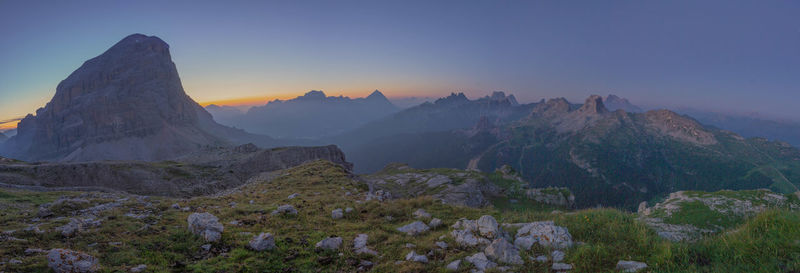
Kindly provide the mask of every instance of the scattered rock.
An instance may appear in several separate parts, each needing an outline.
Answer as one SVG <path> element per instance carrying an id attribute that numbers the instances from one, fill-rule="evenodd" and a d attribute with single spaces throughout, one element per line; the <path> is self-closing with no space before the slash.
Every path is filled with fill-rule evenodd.
<path id="1" fill-rule="evenodd" d="M 17 259 L 13 259 L 9 260 L 9 263 L 13 265 L 18 265 L 23 263 L 23 262 Z"/>
<path id="2" fill-rule="evenodd" d="M 350 213 L 354 211 L 355 210 L 351 207 L 347 207 L 346 209 L 345 207 L 345 213 Z"/>
<path id="3" fill-rule="evenodd" d="M 427 219 L 431 218 L 431 214 L 427 213 L 424 209 L 418 209 L 412 214 L 416 217 L 414 218 L 423 219 Z"/>
<path id="4" fill-rule="evenodd" d="M 459 270 L 459 267 L 462 261 L 462 260 L 458 259 L 460 260 L 456 260 L 450 263 L 446 266 L 446 270 L 449 271 L 454 272 Z"/>
<path id="5" fill-rule="evenodd" d="M 209 244 L 205 244 L 201 246 L 201 250 L 202 249 L 205 251 L 210 251 L 211 247 L 211 245 Z"/>
<path id="6" fill-rule="evenodd" d="M 435 245 L 440 248 L 443 249 L 447 249 L 448 245 L 446 242 L 441 241 L 437 241 L 436 243 L 435 241 Z"/>
<path id="7" fill-rule="evenodd" d="M 516 239 L 514 243 L 519 249 L 529 250 L 534 243 L 538 243 L 545 247 L 551 247 L 557 249 L 564 249 L 572 246 L 573 242 L 567 228 L 554 225 L 553 221 L 543 221 L 541 222 L 535 222 L 526 224 L 517 231 Z"/>
<path id="8" fill-rule="evenodd" d="M 36 248 L 29 248 L 24 251 L 25 255 L 32 255 L 42 253 L 48 252 L 42 249 Z"/>
<path id="9" fill-rule="evenodd" d="M 442 220 L 437 218 L 433 218 L 429 223 L 430 228 L 435 229 L 443 224 Z"/>
<path id="10" fill-rule="evenodd" d="M 646 263 L 634 261 L 629 261 L 619 260 L 616 266 L 616 270 L 623 272 L 634 273 L 634 272 L 638 272 L 647 268 L 648 266 Z"/>
<path id="11" fill-rule="evenodd" d="M 271 250 L 275 248 L 275 242 L 272 234 L 268 233 L 261 233 L 252 239 L 251 239 L 249 243 L 250 248 L 254 250 L 259 251 Z"/>
<path id="12" fill-rule="evenodd" d="M 298 212 L 297 211 L 292 205 L 285 204 L 280 206 L 270 214 L 274 215 L 283 214 L 283 215 L 288 214 L 293 215 L 297 215 Z"/>
<path id="13" fill-rule="evenodd" d="M 534 260 L 541 263 L 547 262 L 549 260 L 548 257 L 544 255 L 542 255 L 535 257 Z"/>
<path id="14" fill-rule="evenodd" d="M 343 210 L 339 208 L 333 210 L 331 216 L 334 220 L 343 218 L 344 217 Z"/>
<path id="15" fill-rule="evenodd" d="M 188 218 L 188 223 L 189 229 L 193 234 L 202 236 L 206 242 L 214 242 L 219 240 L 224 229 L 223 225 L 219 222 L 217 217 L 209 213 L 192 213 Z"/>
<path id="16" fill-rule="evenodd" d="M 478 227 L 476 221 L 472 220 L 465 219 L 461 219 L 453 225 L 454 230 L 451 233 L 451 234 L 458 245 L 466 247 L 473 247 L 479 245 L 487 245 L 492 242 L 485 238 L 480 237 L 475 235 L 478 231 Z"/>
<path id="17" fill-rule="evenodd" d="M 416 248 L 416 245 L 411 243 L 407 243 L 403 246 L 406 248 L 410 248 L 411 249 Z"/>
<path id="18" fill-rule="evenodd" d="M 559 262 L 563 261 L 565 257 L 565 253 L 561 251 L 557 250 L 553 250 L 551 254 L 552 260 L 555 262 Z"/>
<path id="19" fill-rule="evenodd" d="M 129 271 L 133 273 L 137 273 L 144 272 L 147 268 L 148 267 L 144 264 L 140 264 L 130 269 Z"/>
<path id="20" fill-rule="evenodd" d="M 316 244 L 316 248 L 319 248 L 325 250 L 338 250 L 340 247 L 343 241 L 341 237 L 330 237 L 322 240 Z"/>
<path id="21" fill-rule="evenodd" d="M 102 221 L 98 220 L 91 216 L 86 218 L 71 218 L 69 223 L 68 223 L 63 226 L 56 228 L 56 231 L 60 231 L 63 236 L 67 237 L 71 237 L 77 233 L 85 231 L 87 229 L 100 226 Z"/>
<path id="22" fill-rule="evenodd" d="M 493 262 L 492 263 L 482 251 L 471 256 L 466 257 L 465 259 L 476 267 L 476 269 L 483 271 L 489 269 L 497 267 L 497 264 Z"/>
<path id="23" fill-rule="evenodd" d="M 572 265 L 568 264 L 560 263 L 553 263 L 552 268 L 553 271 L 560 272 L 572 270 Z"/>
<path id="24" fill-rule="evenodd" d="M 406 261 L 409 261 L 423 263 L 428 263 L 428 259 L 426 256 L 417 254 L 416 252 L 412 250 L 412 251 L 407 254 L 405 258 Z"/>
<path id="25" fill-rule="evenodd" d="M 366 195 L 366 201 L 375 200 L 379 202 L 390 200 L 392 196 L 389 192 L 381 190 L 376 190 L 378 191 L 371 192 L 367 192 Z"/>
<path id="26" fill-rule="evenodd" d="M 57 273 L 73 273 L 96 272 L 99 270 L 99 265 L 97 259 L 87 254 L 82 252 L 64 249 L 53 249 L 49 251 L 47 256 L 48 260 L 48 266 Z"/>
<path id="27" fill-rule="evenodd" d="M 378 254 L 376 251 L 372 250 L 367 247 L 368 238 L 368 234 L 358 234 L 354 240 L 354 245 L 355 253 L 358 254 L 364 254 L 376 256 Z"/>
<path id="28" fill-rule="evenodd" d="M 493 241 L 490 245 L 485 248 L 484 252 L 486 256 L 495 261 L 499 263 L 505 264 L 520 265 L 525 263 L 519 254 L 519 252 L 516 247 L 507 241 L 503 238 L 498 238 Z"/>
<path id="29" fill-rule="evenodd" d="M 171 209 L 180 210 L 181 208 L 179 204 L 177 203 L 175 203 L 170 206 Z"/>
<path id="30" fill-rule="evenodd" d="M 398 231 L 405 233 L 412 236 L 418 235 L 427 232 L 430 228 L 424 223 L 420 221 L 417 221 L 410 224 L 397 228 Z"/>
<path id="31" fill-rule="evenodd" d="M 289 199 L 293 199 L 299 196 L 299 194 L 297 193 L 295 193 L 290 195 L 286 198 Z"/>

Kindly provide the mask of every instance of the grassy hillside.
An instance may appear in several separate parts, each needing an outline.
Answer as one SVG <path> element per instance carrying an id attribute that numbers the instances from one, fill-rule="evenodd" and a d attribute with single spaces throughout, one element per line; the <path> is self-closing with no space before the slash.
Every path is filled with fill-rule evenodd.
<path id="1" fill-rule="evenodd" d="M 120 272 L 143 263 L 150 272 L 356 272 L 362 260 L 374 262 L 371 272 L 443 272 L 449 262 L 476 253 L 477 249 L 457 247 L 450 234 L 450 225 L 460 218 L 476 219 L 482 215 L 493 215 L 501 224 L 549 220 L 569 229 L 577 245 L 566 250 L 566 263 L 574 264 L 575 272 L 613 272 L 617 260 L 634 260 L 646 262 L 652 272 L 792 272 L 800 269 L 800 212 L 785 210 L 768 210 L 750 218 L 737 219 L 726 232 L 707 237 L 695 243 L 672 243 L 661 238 L 633 214 L 613 209 L 592 209 L 552 213 L 549 208 L 520 206 L 506 210 L 494 208 L 479 209 L 444 205 L 426 197 L 385 202 L 364 201 L 366 186 L 334 164 L 319 161 L 294 168 L 259 180 L 225 194 L 191 199 L 178 199 L 75 192 L 34 192 L 0 189 L 0 230 L 5 231 L 2 240 L 0 272 L 48 272 L 45 253 L 25 254 L 28 248 L 65 248 L 84 251 L 100 260 L 103 272 Z M 188 231 L 186 219 L 194 211 L 213 213 L 225 227 L 220 241 L 212 243 L 209 250 L 203 250 L 204 240 Z M 103 224 L 70 237 L 64 237 L 54 228 L 66 223 L 70 217 L 81 217 L 79 210 L 118 201 L 121 206 L 98 213 Z M 446 224 L 419 236 L 411 236 L 398 232 L 396 228 L 415 221 L 412 212 L 422 208 Z M 548 252 L 543 247 L 537 246 L 522 253 L 526 263 L 514 269 L 518 272 L 546 272 L 551 263 L 539 263 L 526 258 Z M 258 253 L 247 247 L 248 241 L 261 231 L 275 234 L 277 249 Z M 353 252 L 353 238 L 361 232 L 369 235 L 367 246 L 377 251 L 379 256 L 358 255 Z M 314 243 L 333 235 L 344 238 L 341 250 L 332 252 L 315 250 Z M 86 199 L 87 203 L 64 202 L 49 207 L 54 215 L 35 220 L 39 205 L 52 202 L 62 197 Z M 411 249 L 419 253 L 433 252 L 429 263 L 404 262 L 404 257 Z M 291 204 L 300 212 L 295 216 L 276 216 L 269 213 L 282 204 Z M 355 209 L 337 221 L 331 218 L 332 209 L 351 207 Z M 441 240 L 451 246 L 442 251 L 433 244 Z M 38 224 L 43 233 L 24 230 L 32 224 Z M 173 202 L 189 211 L 171 208 Z M 461 272 L 468 272 L 470 267 L 464 262 Z M 287 199 L 293 193 L 298 193 L 297 198 Z M 11 258 L 22 263 L 10 263 Z"/>

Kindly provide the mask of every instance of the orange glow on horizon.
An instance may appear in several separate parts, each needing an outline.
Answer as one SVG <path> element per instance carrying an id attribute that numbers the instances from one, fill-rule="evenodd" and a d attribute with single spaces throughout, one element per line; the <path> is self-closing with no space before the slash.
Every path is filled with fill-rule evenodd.
<path id="1" fill-rule="evenodd" d="M 0 131 L 4 131 L 13 129 L 17 128 L 17 126 L 20 121 L 21 120 L 15 120 L 13 121 L 12 121 L 4 123 L 0 123 Z"/>

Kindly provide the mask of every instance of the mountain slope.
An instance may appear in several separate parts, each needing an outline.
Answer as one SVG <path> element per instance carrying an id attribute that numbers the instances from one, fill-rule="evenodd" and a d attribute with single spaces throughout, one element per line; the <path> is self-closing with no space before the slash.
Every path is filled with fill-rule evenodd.
<path id="1" fill-rule="evenodd" d="M 87 61 L 58 85 L 55 95 L 46 106 L 37 110 L 35 115 L 28 115 L 18 124 L 18 134 L 5 143 L 2 152 L 5 156 L 31 161 L 145 160 L 157 160 L 170 158 L 194 151 L 204 146 L 216 146 L 247 142 L 254 142 L 263 146 L 272 146 L 278 143 L 271 138 L 253 135 L 215 123 L 210 114 L 188 96 L 184 91 L 175 65 L 170 58 L 169 45 L 157 37 L 134 34 L 123 39 L 102 54 Z"/>
<path id="2" fill-rule="evenodd" d="M 219 122 L 257 133 L 280 137 L 293 138 L 317 138 L 335 135 L 361 126 L 371 121 L 394 113 L 398 110 L 380 91 L 376 90 L 367 97 L 353 99 L 341 96 L 337 97 L 327 96 L 321 91 L 311 91 L 302 96 L 287 100 L 274 100 L 265 105 L 252 107 L 247 112 L 236 116 L 230 109 L 208 106 L 208 110 L 214 109 L 215 117 Z"/>
<path id="3" fill-rule="evenodd" d="M 640 114 L 606 110 L 600 96 L 591 96 L 580 109 L 569 110 L 564 100 L 556 99 L 537 106 L 529 117 L 509 127 L 509 139 L 492 146 L 481 158 L 478 167 L 485 172 L 507 164 L 515 168 L 536 187 L 551 186 L 566 186 L 574 191 L 580 206 L 609 205 L 633 208 L 638 202 L 651 199 L 667 192 L 690 189 L 712 191 L 723 189 L 744 189 L 769 188 L 781 192 L 795 192 L 800 184 L 800 151 L 779 143 L 758 139 L 745 139 L 733 133 L 705 127 L 693 119 L 665 110 L 650 111 Z"/>

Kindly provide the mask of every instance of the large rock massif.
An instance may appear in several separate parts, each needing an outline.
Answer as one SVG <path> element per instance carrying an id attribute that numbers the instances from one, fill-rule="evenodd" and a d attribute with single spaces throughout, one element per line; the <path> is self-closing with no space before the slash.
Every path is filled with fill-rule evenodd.
<path id="1" fill-rule="evenodd" d="M 278 143 L 268 137 L 257 136 L 217 124 L 207 112 L 184 92 L 175 64 L 171 60 L 169 45 L 157 37 L 134 34 L 123 39 L 102 54 L 87 61 L 59 84 L 51 101 L 44 107 L 37 110 L 35 115 L 28 115 L 18 124 L 18 134 L 7 141 L 0 150 L 7 157 L 29 161 L 147 160 L 164 160 L 198 150 L 204 146 L 217 146 L 238 143 L 255 142 L 262 146 L 273 146 Z"/>

